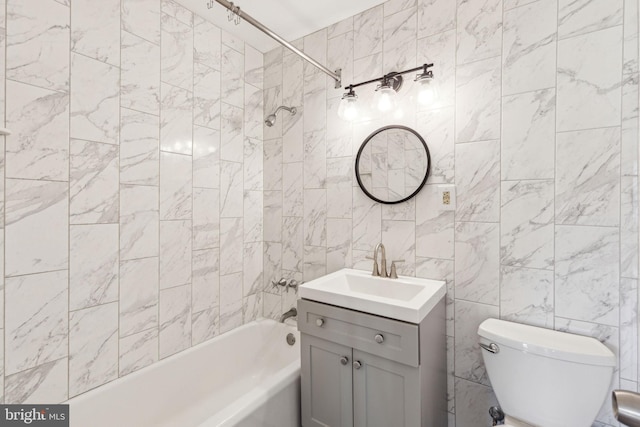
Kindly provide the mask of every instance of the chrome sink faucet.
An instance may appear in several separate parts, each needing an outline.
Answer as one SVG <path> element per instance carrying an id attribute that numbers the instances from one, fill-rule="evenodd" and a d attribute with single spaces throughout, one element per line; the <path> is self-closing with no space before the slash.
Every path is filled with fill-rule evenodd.
<path id="1" fill-rule="evenodd" d="M 366 257 L 373 260 L 373 267 L 372 276 L 377 277 L 396 279 L 398 278 L 396 266 L 396 263 L 404 262 L 404 260 L 393 260 L 391 264 L 391 269 L 389 273 L 387 273 L 386 262 L 387 262 L 385 248 L 383 243 L 378 243 L 375 248 L 373 257 Z M 379 248 L 381 251 L 381 259 L 380 268 L 378 268 L 378 254 Z"/>
<path id="2" fill-rule="evenodd" d="M 378 277 L 388 277 L 386 266 L 386 255 L 385 248 L 382 241 L 375 246 L 373 258 L 374 263 L 372 275 Z M 381 256 L 380 271 L 378 268 L 378 252 L 379 248 L 381 251 Z"/>

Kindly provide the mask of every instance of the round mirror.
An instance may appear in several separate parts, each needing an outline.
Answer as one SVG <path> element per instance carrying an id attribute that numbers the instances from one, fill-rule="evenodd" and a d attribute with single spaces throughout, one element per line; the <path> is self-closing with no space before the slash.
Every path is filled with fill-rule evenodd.
<path id="1" fill-rule="evenodd" d="M 430 171 L 430 155 L 426 142 L 417 132 L 410 128 L 403 126 L 388 126 L 377 130 L 367 137 L 361 146 L 357 155 L 355 167 L 357 181 L 360 187 L 368 197 L 378 202 L 386 204 L 394 204 L 406 201 L 415 196 L 422 188 L 426 182 Z"/>

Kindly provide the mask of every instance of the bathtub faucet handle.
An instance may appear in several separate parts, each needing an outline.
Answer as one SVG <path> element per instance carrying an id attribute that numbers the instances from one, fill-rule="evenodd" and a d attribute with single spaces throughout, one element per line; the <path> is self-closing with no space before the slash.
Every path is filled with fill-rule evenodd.
<path id="1" fill-rule="evenodd" d="M 302 284 L 302 282 L 298 282 L 297 280 L 293 279 L 291 279 L 287 284 L 287 293 L 289 289 L 290 288 L 294 290 L 294 292 L 295 292 L 300 284 Z"/>
<path id="2" fill-rule="evenodd" d="M 282 278 L 278 279 L 280 280 L 275 281 L 275 280 L 271 282 L 273 288 L 284 287 L 286 288 L 287 284 L 287 283 L 286 279 Z"/>

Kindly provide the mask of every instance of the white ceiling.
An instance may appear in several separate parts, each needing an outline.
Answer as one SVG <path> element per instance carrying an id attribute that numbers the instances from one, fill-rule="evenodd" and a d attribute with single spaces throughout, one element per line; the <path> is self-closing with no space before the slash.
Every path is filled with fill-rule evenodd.
<path id="1" fill-rule="evenodd" d="M 261 23 L 288 41 L 292 41 L 384 2 L 386 0 L 235 0 L 235 5 Z M 209 0 L 175 0 L 179 3 L 228 32 L 242 39 L 249 44 L 263 52 L 267 52 L 279 44 L 243 20 L 239 26 L 229 21 L 227 11 L 223 6 L 216 2 L 211 10 L 206 7 Z"/>

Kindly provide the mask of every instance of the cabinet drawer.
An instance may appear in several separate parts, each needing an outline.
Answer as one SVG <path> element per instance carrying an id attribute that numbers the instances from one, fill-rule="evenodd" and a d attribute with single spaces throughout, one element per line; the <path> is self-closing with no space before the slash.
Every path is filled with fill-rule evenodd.
<path id="1" fill-rule="evenodd" d="M 299 299 L 298 304 L 298 328 L 301 332 L 333 342 L 341 344 L 385 358 L 416 367 L 419 365 L 419 340 L 418 325 L 403 322 L 303 299 Z M 376 341 L 376 336 L 383 338 L 380 343 Z"/>

